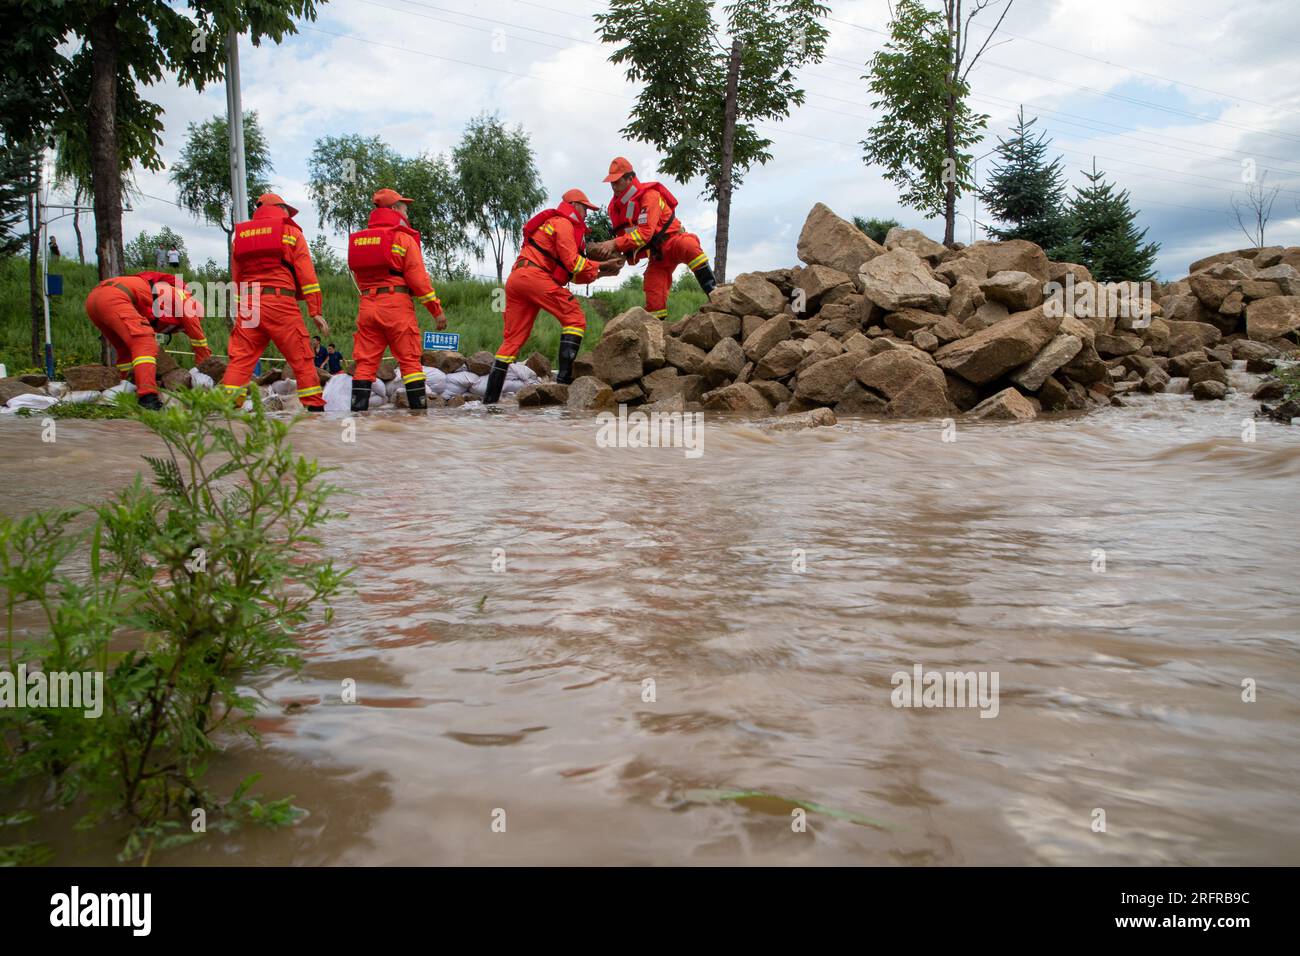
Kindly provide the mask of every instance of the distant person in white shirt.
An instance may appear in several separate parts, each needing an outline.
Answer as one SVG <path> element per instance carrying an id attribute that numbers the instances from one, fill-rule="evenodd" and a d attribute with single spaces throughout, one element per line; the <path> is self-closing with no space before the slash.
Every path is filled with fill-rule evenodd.
<path id="1" fill-rule="evenodd" d="M 162 270 L 166 264 L 166 249 L 161 245 L 156 248 L 155 260 L 157 269 Z"/>
<path id="2" fill-rule="evenodd" d="M 181 255 L 178 249 L 172 248 L 167 251 L 167 260 L 169 267 L 175 268 L 179 268 L 181 261 Z"/>

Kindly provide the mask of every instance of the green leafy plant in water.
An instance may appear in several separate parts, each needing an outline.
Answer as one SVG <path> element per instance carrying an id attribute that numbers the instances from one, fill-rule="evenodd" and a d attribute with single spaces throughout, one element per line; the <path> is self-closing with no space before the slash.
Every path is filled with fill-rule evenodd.
<path id="1" fill-rule="evenodd" d="M 42 808 L 75 807 L 81 828 L 114 823 L 126 829 L 121 859 L 138 859 L 192 840 L 191 811 L 203 809 L 210 829 L 226 830 L 244 821 L 283 826 L 302 814 L 286 800 L 264 802 L 250 795 L 251 777 L 226 800 L 210 793 L 203 780 L 220 735 L 257 735 L 252 720 L 258 701 L 240 683 L 261 671 L 300 666 L 294 632 L 344 587 L 348 572 L 322 556 L 318 527 L 337 515 L 326 504 L 337 489 L 323 480 L 320 465 L 295 453 L 287 439 L 292 422 L 269 418 L 255 396 L 253 412 L 244 414 L 219 392 L 180 391 L 163 411 L 134 413 L 162 442 L 163 454 L 147 458 L 153 485 L 139 479 L 94 509 L 40 512 L 17 519 L 0 514 L 0 590 L 5 616 L 4 666 L 14 675 L 22 663 L 45 672 L 103 673 L 103 713 L 88 719 L 82 709 L 0 707 L 0 790 L 30 795 L 42 782 Z M 0 851 L 0 863 L 24 852 L 12 846 Z"/>

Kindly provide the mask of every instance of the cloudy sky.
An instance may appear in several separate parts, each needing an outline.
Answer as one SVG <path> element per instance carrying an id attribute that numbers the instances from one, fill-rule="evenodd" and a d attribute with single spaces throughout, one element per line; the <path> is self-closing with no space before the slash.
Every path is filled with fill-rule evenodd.
<path id="1" fill-rule="evenodd" d="M 1300 59 L 1295 47 L 1296 0 L 1248 0 L 1234 5 L 1196 0 L 1015 0 L 998 39 L 971 76 L 974 107 L 990 116 L 984 154 L 1007 132 L 1021 103 L 1051 137 L 1075 184 L 1093 161 L 1130 192 L 1141 224 L 1162 247 L 1157 267 L 1165 279 L 1184 275 L 1189 262 L 1202 255 L 1248 244 L 1233 219 L 1231 201 L 1244 198 L 1247 170 L 1281 187 L 1266 237 L 1269 244 L 1300 245 Z M 330 0 L 283 45 L 241 46 L 244 108 L 258 111 L 273 154 L 275 188 L 303 210 L 298 219 L 312 237 L 320 230 L 306 192 L 307 162 L 317 137 L 350 133 L 379 136 L 403 154 L 450 152 L 472 117 L 486 110 L 528 130 L 551 198 L 576 185 L 601 202 L 609 195 L 602 178 L 612 155 L 628 155 L 644 178 L 654 178 L 655 152 L 620 135 L 636 92 L 593 35 L 598 0 Z M 862 64 L 883 44 L 888 16 L 887 0 L 829 1 L 827 57 L 801 74 L 808 102 L 770 132 L 774 160 L 749 174 L 734 199 L 729 273 L 794 264 L 798 229 L 812 204 L 821 200 L 842 215 L 892 217 L 941 239 L 943 226 L 899 205 L 896 190 L 861 159 L 860 145 L 872 121 Z M 184 234 L 193 260 L 224 257 L 224 236 L 175 207 L 175 190 L 165 173 L 138 175 L 140 197 L 124 221 L 127 238 L 168 225 Z M 225 111 L 222 85 L 199 94 L 166 82 L 145 93 L 166 108 L 163 157 L 170 165 L 181 151 L 187 125 Z M 713 252 L 714 210 L 695 183 L 673 183 L 683 220 Z M 961 201 L 957 238 L 971 239 L 971 218 L 985 219 L 968 195 Z M 65 252 L 76 248 L 68 219 L 53 227 Z M 990 159 L 977 170 L 983 183 Z"/>

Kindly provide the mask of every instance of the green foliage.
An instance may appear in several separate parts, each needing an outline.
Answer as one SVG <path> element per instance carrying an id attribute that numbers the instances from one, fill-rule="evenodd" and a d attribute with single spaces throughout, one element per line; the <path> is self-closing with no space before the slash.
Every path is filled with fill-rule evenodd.
<path id="1" fill-rule="evenodd" d="M 966 150 L 978 141 L 989 117 L 974 113 L 967 103 L 969 84 L 952 73 L 949 33 L 943 17 L 915 0 L 898 0 L 890 26 L 890 38 L 868 63 L 867 81 L 874 98 L 870 106 L 883 112 L 863 143 L 864 162 L 882 167 L 885 177 L 900 189 L 900 202 L 930 217 L 944 216 L 947 185 L 945 174 L 953 180 L 958 195 L 972 188 L 972 154 Z M 954 151 L 950 157 L 945 137 L 945 125 L 950 97 L 954 100 Z"/>
<path id="2" fill-rule="evenodd" d="M 0 152 L 0 257 L 15 255 L 27 248 L 29 232 L 27 225 L 28 197 L 36 170 L 37 155 L 34 148 L 4 144 L 4 148 Z"/>
<path id="3" fill-rule="evenodd" d="M 588 212 L 585 222 L 587 227 L 586 242 L 591 243 L 602 242 L 615 238 L 611 220 L 606 209 L 596 209 Z"/>
<path id="4" fill-rule="evenodd" d="M 1036 118 L 1026 121 L 1022 107 L 1018 116 L 1018 122 L 1009 139 L 999 138 L 998 159 L 980 196 L 997 221 L 1008 224 L 1007 228 L 985 227 L 988 234 L 996 240 L 1024 239 L 1035 243 L 1046 250 L 1053 250 L 1068 239 L 1069 227 L 1064 211 L 1066 187 L 1060 158 L 1047 162 L 1047 153 L 1050 142 L 1045 133 L 1033 136 L 1030 128 L 1037 122 Z"/>
<path id="5" fill-rule="evenodd" d="M 342 275 L 347 273 L 347 265 L 342 257 L 330 244 L 326 234 L 322 233 L 309 242 L 309 250 L 317 273 L 319 277 Z"/>
<path id="6" fill-rule="evenodd" d="M 467 222 L 481 240 L 485 240 L 491 248 L 499 281 L 503 278 L 505 256 L 514 252 L 519 242 L 523 224 L 540 209 L 546 197 L 535 163 L 529 136 L 521 125 L 510 130 L 494 115 L 483 114 L 471 120 L 453 156 Z"/>
<path id="7" fill-rule="evenodd" d="M 161 246 L 165 252 L 173 248 L 177 249 L 181 254 L 181 271 L 186 272 L 189 268 L 189 261 L 183 237 L 165 225 L 159 232 L 151 235 L 142 231 L 135 239 L 126 244 L 124 251 L 124 262 L 129 271 L 153 270 L 157 268 L 157 249 Z M 170 267 L 164 264 L 161 271 L 168 271 Z"/>
<path id="8" fill-rule="evenodd" d="M 252 210 L 233 210 L 229 148 L 230 130 L 226 115 L 219 114 L 199 124 L 190 123 L 187 128 L 186 141 L 179 158 L 173 165 L 169 177 L 176 186 L 180 205 L 198 219 L 219 227 L 230 237 L 236 222 L 245 221 Z M 244 113 L 243 124 L 247 196 L 251 205 L 260 194 L 271 190 L 268 177 L 273 170 L 269 149 L 256 110 Z"/>
<path id="9" fill-rule="evenodd" d="M 373 194 L 381 188 L 392 188 L 414 200 L 408 210 L 408 221 L 421 235 L 421 245 L 431 277 L 453 277 L 464 254 L 479 255 L 479 250 L 470 239 L 465 204 L 458 178 L 445 157 L 423 154 L 404 159 L 377 136 L 367 138 L 355 135 L 318 138 L 309 165 L 308 190 L 318 208 L 320 226 L 327 224 L 348 233 L 364 228 L 374 207 Z"/>
<path id="10" fill-rule="evenodd" d="M 1152 278 L 1154 262 L 1159 250 L 1159 243 L 1143 243 L 1147 230 L 1136 227 L 1136 212 L 1130 208 L 1128 190 L 1116 191 L 1114 184 L 1105 182 L 1103 172 L 1097 170 L 1094 162 L 1093 172 L 1082 171 L 1089 184 L 1076 189 L 1067 209 L 1069 237 L 1062 246 L 1050 252 L 1054 259 L 1082 264 L 1088 267 L 1094 279 L 1099 282 L 1144 281 Z"/>
<path id="11" fill-rule="evenodd" d="M 732 38 L 742 40 L 732 178 L 733 188 L 739 186 L 749 168 L 769 162 L 771 140 L 760 135 L 755 123 L 782 119 L 805 100 L 804 90 L 797 85 L 795 71 L 806 64 L 821 62 L 828 33 L 819 21 L 830 9 L 814 0 L 736 0 L 724 7 L 725 25 L 715 24 L 710 6 L 688 0 L 611 0 L 607 14 L 596 14 L 601 41 L 617 46 L 609 61 L 626 65 L 626 78 L 639 89 L 630 123 L 620 131 L 627 137 L 653 145 L 664 157 L 657 169 L 683 182 L 704 177 L 706 199 L 717 200 L 720 181 L 723 121 L 728 59 Z"/>
<path id="12" fill-rule="evenodd" d="M 867 219 L 856 215 L 853 219 L 854 226 L 881 245 L 885 242 L 885 238 L 890 230 L 901 225 L 896 219 L 884 219 L 872 217 Z"/>
<path id="13" fill-rule="evenodd" d="M 295 454 L 287 438 L 292 423 L 268 417 L 258 402 L 247 416 L 218 392 L 182 390 L 161 412 L 137 411 L 137 417 L 162 443 L 164 454 L 146 458 L 153 482 L 136 481 L 99 506 L 0 518 L 0 593 L 6 609 L 6 667 L 14 674 L 24 664 L 52 672 L 103 674 L 102 715 L 88 719 L 83 710 L 59 707 L 0 708 L 0 738 L 7 753 L 0 763 L 0 785 L 11 791 L 40 783 L 43 808 L 72 807 L 80 816 L 79 827 L 113 823 L 124 829 L 123 859 L 137 858 L 197 838 L 190 830 L 191 810 L 202 808 L 217 830 L 248 819 L 278 825 L 294 818 L 286 801 L 263 803 L 248 794 L 249 780 L 224 800 L 203 783 L 208 763 L 229 735 L 257 737 L 252 721 L 259 702 L 245 686 L 250 675 L 300 664 L 294 634 L 319 607 L 341 591 L 348 573 L 320 556 L 319 527 L 335 516 L 326 504 L 336 489 L 321 481 L 322 469 L 314 461 Z"/>

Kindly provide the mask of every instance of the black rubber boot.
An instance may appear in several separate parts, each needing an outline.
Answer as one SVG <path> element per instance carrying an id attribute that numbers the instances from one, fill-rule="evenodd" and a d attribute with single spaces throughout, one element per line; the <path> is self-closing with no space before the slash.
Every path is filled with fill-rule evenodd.
<path id="1" fill-rule="evenodd" d="M 427 402 L 426 379 L 421 379 L 404 384 L 408 400 L 408 407 L 412 410 L 420 410 L 427 409 Z"/>
<path id="2" fill-rule="evenodd" d="M 371 380 L 354 380 L 352 384 L 351 405 L 351 412 L 368 411 L 372 384 Z"/>
<path id="3" fill-rule="evenodd" d="M 583 337 L 569 333 L 561 336 L 557 361 L 556 382 L 562 384 L 570 384 L 573 378 L 572 371 L 573 363 L 578 354 L 581 343 Z"/>
<path id="4" fill-rule="evenodd" d="M 138 396 L 138 403 L 141 408 L 155 411 L 162 409 L 162 404 L 159 396 L 155 393 Z"/>
<path id="5" fill-rule="evenodd" d="M 702 290 L 707 294 L 711 293 L 716 286 L 716 283 L 713 272 L 709 264 L 705 263 L 693 271 L 699 285 Z"/>
<path id="6" fill-rule="evenodd" d="M 508 371 L 510 363 L 496 359 L 490 371 L 483 401 L 485 405 L 494 405 L 499 401 Z"/>

